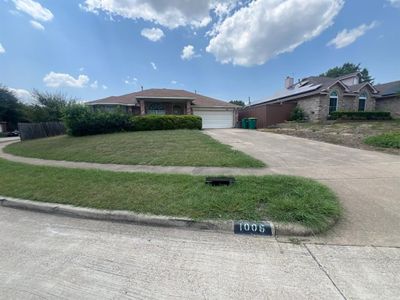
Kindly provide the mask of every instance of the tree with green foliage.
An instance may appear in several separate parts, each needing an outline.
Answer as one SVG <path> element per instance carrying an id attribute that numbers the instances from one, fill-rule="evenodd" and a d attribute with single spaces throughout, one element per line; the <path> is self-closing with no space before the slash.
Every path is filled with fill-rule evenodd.
<path id="1" fill-rule="evenodd" d="M 243 101 L 239 100 L 233 100 L 229 101 L 229 103 L 243 107 L 245 106 L 245 103 Z"/>
<path id="2" fill-rule="evenodd" d="M 59 93 L 53 94 L 46 92 L 41 92 L 34 90 L 32 94 L 36 102 L 34 105 L 30 105 L 25 108 L 27 117 L 31 122 L 41 122 L 62 121 L 63 114 L 66 107 L 70 104 L 75 103 L 75 100 L 67 98 L 65 95 Z"/>
<path id="3" fill-rule="evenodd" d="M 320 76 L 335 78 L 341 76 L 353 73 L 358 72 L 361 74 L 361 82 L 368 82 L 372 84 L 373 84 L 374 78 L 373 78 L 369 75 L 369 71 L 365 68 L 361 68 L 361 65 L 348 62 L 341 65 L 343 66 L 338 66 L 330 69 L 324 73 L 323 72 Z"/>
<path id="4" fill-rule="evenodd" d="M 3 86 L 0 86 L 0 121 L 7 122 L 9 129 L 13 130 L 17 128 L 17 124 L 23 117 L 23 104 L 18 101 L 18 99 L 11 90 Z"/>

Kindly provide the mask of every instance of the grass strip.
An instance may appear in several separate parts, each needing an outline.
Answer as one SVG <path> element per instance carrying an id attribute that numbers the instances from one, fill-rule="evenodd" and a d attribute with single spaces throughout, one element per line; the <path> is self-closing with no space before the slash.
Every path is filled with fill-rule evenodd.
<path id="1" fill-rule="evenodd" d="M 236 183 L 231 186 L 213 187 L 205 184 L 204 176 L 154 174 L 142 173 L 119 173 L 106 171 L 71 169 L 52 167 L 36 166 L 12 162 L 0 159 L 0 195 L 39 201 L 50 202 L 102 209 L 123 210 L 159 215 L 188 217 L 198 219 L 267 220 L 298 223 L 317 231 L 322 231 L 328 228 L 331 220 L 339 218 L 341 209 L 336 197 L 327 187 L 312 180 L 298 177 L 284 176 L 238 176 Z"/>
<path id="2" fill-rule="evenodd" d="M 3 150 L 8 153 L 20 156 L 45 159 L 84 162 L 136 165 L 187 166 L 222 167 L 257 168 L 265 167 L 264 163 L 217 141 L 198 130 L 164 130 L 162 131 L 150 131 L 118 133 L 79 137 L 60 136 L 49 138 L 26 141 L 9 145 Z"/>

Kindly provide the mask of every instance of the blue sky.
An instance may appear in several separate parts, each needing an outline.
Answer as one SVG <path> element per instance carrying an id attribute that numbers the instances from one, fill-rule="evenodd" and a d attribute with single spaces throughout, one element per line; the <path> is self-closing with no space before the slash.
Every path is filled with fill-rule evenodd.
<path id="1" fill-rule="evenodd" d="M 53 92 L 59 91 L 83 100 L 89 100 L 132 92 L 143 88 L 174 88 L 194 91 L 224 100 L 240 99 L 245 100 L 250 96 L 253 102 L 265 98 L 283 87 L 284 78 L 289 75 L 297 79 L 312 75 L 317 75 L 332 67 L 348 61 L 361 64 L 369 69 L 377 84 L 400 79 L 400 0 L 224 0 L 66 0 L 62 1 L 46 0 L 0 0 L 0 83 L 13 89 L 16 94 L 27 101 L 32 89 Z"/>

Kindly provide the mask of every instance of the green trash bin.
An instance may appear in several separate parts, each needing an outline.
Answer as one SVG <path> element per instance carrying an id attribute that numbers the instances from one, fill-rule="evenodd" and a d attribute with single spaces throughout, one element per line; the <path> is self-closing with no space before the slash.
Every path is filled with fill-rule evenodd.
<path id="1" fill-rule="evenodd" d="M 251 129 L 256 129 L 256 125 L 257 119 L 255 118 L 248 118 L 248 128 Z"/>
<path id="2" fill-rule="evenodd" d="M 242 124 L 242 128 L 244 129 L 248 129 L 248 119 L 246 118 L 244 118 L 241 120 Z"/>

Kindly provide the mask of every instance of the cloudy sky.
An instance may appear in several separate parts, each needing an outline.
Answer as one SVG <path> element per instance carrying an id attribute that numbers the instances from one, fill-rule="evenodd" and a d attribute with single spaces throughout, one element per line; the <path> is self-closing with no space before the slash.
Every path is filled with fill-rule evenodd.
<path id="1" fill-rule="evenodd" d="M 225 100 L 239 99 L 246 100 L 249 96 L 254 101 L 265 98 L 283 87 L 284 78 L 289 75 L 298 78 L 319 74 L 332 67 L 348 61 L 361 64 L 369 69 L 377 83 L 400 79 L 400 0 L 147 0 L 0 0 L 0 83 L 11 88 L 25 101 L 29 101 L 29 91 L 35 89 L 53 92 L 59 91 L 83 100 L 92 100 L 111 95 L 118 95 L 135 91 L 141 88 L 174 88 L 194 91 Z"/>

